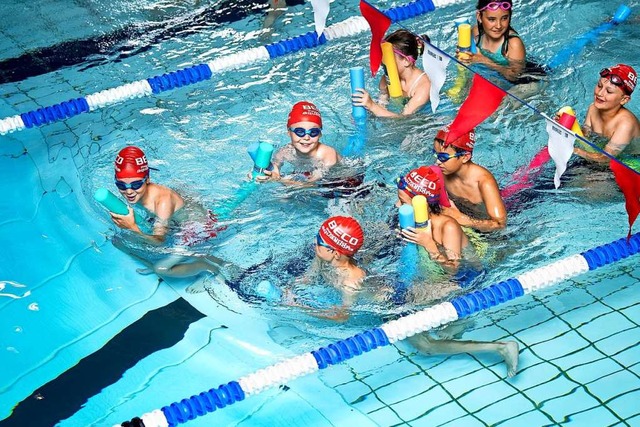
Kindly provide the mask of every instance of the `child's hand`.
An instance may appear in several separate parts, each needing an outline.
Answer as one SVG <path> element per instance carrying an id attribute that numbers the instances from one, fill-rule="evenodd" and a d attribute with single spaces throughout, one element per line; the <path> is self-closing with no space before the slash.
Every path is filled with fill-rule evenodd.
<path id="1" fill-rule="evenodd" d="M 360 89 L 356 89 L 356 92 L 352 94 L 352 102 L 354 106 L 361 106 L 367 109 L 369 109 L 373 106 L 374 102 L 371 98 L 369 93 L 363 88 L 358 88 Z"/>
<path id="2" fill-rule="evenodd" d="M 115 225 L 122 229 L 126 229 L 136 231 L 140 228 L 136 225 L 133 209 L 128 205 L 128 215 L 121 215 L 111 212 L 109 212 L 113 221 Z"/>
<path id="3" fill-rule="evenodd" d="M 280 180 L 281 178 L 280 174 L 276 171 L 272 171 L 264 170 L 263 175 L 259 175 L 255 177 L 255 181 L 258 182 L 264 182 L 272 180 Z M 250 179 L 254 179 L 252 173 L 253 175 L 253 171 L 248 172 L 248 178 Z"/>
<path id="4" fill-rule="evenodd" d="M 425 246 L 433 241 L 430 224 L 426 226 L 428 227 L 418 230 L 412 227 L 408 227 L 400 230 L 400 234 L 401 238 L 405 241 L 423 246 Z"/>

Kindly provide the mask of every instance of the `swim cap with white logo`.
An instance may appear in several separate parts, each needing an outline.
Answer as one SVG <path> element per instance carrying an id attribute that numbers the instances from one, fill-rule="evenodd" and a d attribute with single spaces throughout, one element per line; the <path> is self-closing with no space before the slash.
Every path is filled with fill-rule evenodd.
<path id="1" fill-rule="evenodd" d="M 141 179 L 147 177 L 149 172 L 148 162 L 144 153 L 140 148 L 133 146 L 128 146 L 120 151 L 116 157 L 115 164 L 115 175 L 116 179 L 139 178 Z"/>
<path id="2" fill-rule="evenodd" d="M 326 220 L 322 225 L 318 233 L 324 241 L 326 243 L 338 252 L 344 255 L 353 256 L 361 247 L 364 241 L 363 230 L 357 221 L 351 217 L 335 216 Z"/>

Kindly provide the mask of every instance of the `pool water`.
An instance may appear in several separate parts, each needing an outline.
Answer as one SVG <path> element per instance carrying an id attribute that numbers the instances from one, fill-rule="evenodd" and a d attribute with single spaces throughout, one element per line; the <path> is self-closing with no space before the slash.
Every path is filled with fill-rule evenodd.
<path id="1" fill-rule="evenodd" d="M 444 98 L 438 112 L 400 121 L 369 119 L 364 131 L 355 128 L 350 116 L 348 67 L 368 65 L 369 34 L 364 33 L 281 58 L 214 75 L 209 81 L 108 107 L 61 122 L 0 136 L 2 191 L 0 225 L 0 317 L 0 426 L 24 425 L 97 426 L 121 422 L 379 324 L 415 307 L 374 302 L 358 304 L 349 323 L 338 325 L 253 298 L 242 290 L 265 278 L 284 286 L 309 264 L 314 234 L 327 215 L 351 213 L 364 224 L 368 239 L 360 255 L 369 270 L 391 284 L 396 276 L 399 247 L 388 224 L 394 213 L 394 177 L 430 160 L 430 142 L 438 128 L 452 119 L 458 106 Z M 463 340 L 516 340 L 520 346 L 519 375 L 506 380 L 504 364 L 494 355 L 424 356 L 403 341 L 268 391 L 188 423 L 193 426 L 224 425 L 410 425 L 414 426 L 549 425 L 640 425 L 640 349 L 637 338 L 640 329 L 639 266 L 635 256 L 475 316 L 464 324 Z M 71 66 L 47 67 L 47 72 L 0 84 L 0 119 L 206 61 L 312 30 L 311 7 L 292 7 L 269 34 L 260 29 L 261 15 L 253 14 L 236 21 L 218 23 L 196 17 L 237 4 L 202 0 L 121 2 L 54 1 L 16 2 L 4 6 L 0 30 L 0 63 L 45 50 L 49 46 L 86 47 L 81 41 L 113 38 L 113 47 Z M 251 166 L 246 147 L 256 141 L 286 144 L 284 125 L 291 104 L 303 99 L 313 100 L 323 113 L 323 141 L 343 153 L 355 136 L 365 140 L 363 155 L 348 160 L 349 168 L 364 172 L 370 193 L 359 199 L 326 199 L 315 189 L 286 189 L 276 183 L 263 185 L 235 210 L 227 233 L 202 249 L 255 273 L 244 278 L 239 289 L 229 289 L 208 278 L 166 281 L 134 272 L 142 265 L 112 246 L 113 224 L 91 196 L 97 188 L 111 185 L 113 156 L 128 142 L 143 147 L 155 170 L 152 179 L 183 191 L 212 208 L 233 200 Z M 508 229 L 491 237 L 496 254 L 480 286 L 485 286 L 627 235 L 627 218 L 623 199 L 609 173 L 577 166 L 568 172 L 559 190 L 553 190 L 551 167 L 544 170 L 533 188 L 519 195 L 511 205 Z M 634 13 L 627 23 L 613 28 L 549 76 L 547 83 L 526 101 L 548 115 L 568 104 L 584 117 L 599 69 L 623 61 L 638 67 L 638 2 L 628 2 Z M 612 15 L 617 5 L 602 1 L 517 2 L 513 22 L 532 56 L 543 63 L 566 44 Z M 547 142 L 544 121 L 529 108 L 505 107 L 480 126 L 474 160 L 492 170 L 502 187 Z M 473 16 L 474 1 L 445 7 L 401 24 L 419 34 L 427 33 L 434 44 L 451 53 L 455 43 L 454 18 Z M 357 2 L 333 3 L 328 25 L 359 14 Z M 194 294 L 185 291 L 194 283 L 206 291 Z M 132 39 L 121 29 L 140 29 Z M 640 109 L 632 99 L 628 108 L 639 115 Z M 372 89 L 377 82 L 367 76 L 366 86 Z M 396 3 L 378 2 L 383 9 Z"/>

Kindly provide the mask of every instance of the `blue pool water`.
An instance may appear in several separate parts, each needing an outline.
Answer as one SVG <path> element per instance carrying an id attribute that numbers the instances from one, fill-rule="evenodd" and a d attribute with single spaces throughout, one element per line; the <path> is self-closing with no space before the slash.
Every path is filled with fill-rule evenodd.
<path id="1" fill-rule="evenodd" d="M 364 33 L 317 48 L 214 75 L 211 80 L 155 96 L 129 101 L 53 124 L 0 136 L 0 171 L 4 196 L 0 202 L 0 319 L 0 425 L 102 426 L 116 424 L 378 324 L 412 308 L 378 303 L 359 303 L 350 322 L 337 326 L 289 309 L 251 300 L 206 278 L 195 281 L 210 290 L 192 295 L 184 291 L 194 280 L 166 281 L 134 272 L 141 265 L 112 246 L 113 225 L 91 196 L 98 187 L 111 185 L 113 156 L 126 142 L 142 146 L 158 171 L 152 177 L 213 207 L 233 198 L 250 167 L 246 147 L 257 140 L 284 144 L 284 123 L 291 104 L 304 98 L 314 101 L 323 113 L 325 142 L 343 151 L 357 131 L 350 118 L 348 67 L 367 66 L 369 35 Z M 458 426 L 507 425 L 640 425 L 639 268 L 636 256 L 472 317 L 461 338 L 473 340 L 516 340 L 520 345 L 519 375 L 506 380 L 504 364 L 493 355 L 422 356 L 403 341 L 271 390 L 191 422 L 186 425 L 367 425 Z M 260 14 L 222 23 L 197 17 L 225 3 L 189 0 L 124 2 L 15 1 L 4 7 L 0 30 L 0 62 L 63 44 L 94 39 L 111 40 L 112 47 L 71 64 L 0 85 L 0 119 L 199 63 L 312 30 L 310 7 L 293 7 L 267 36 L 260 28 Z M 428 159 L 434 131 L 454 117 L 456 106 L 445 99 L 437 113 L 401 121 L 369 120 L 363 157 L 349 161 L 374 188 L 368 196 L 351 202 L 325 199 L 316 190 L 287 190 L 276 184 L 263 186 L 235 211 L 227 234 L 206 249 L 244 269 L 265 263 L 243 286 L 267 278 L 285 285 L 306 265 L 318 225 L 330 214 L 350 212 L 364 223 L 368 238 L 361 257 L 382 280 L 392 281 L 397 267 L 397 247 L 376 259 L 377 249 L 394 245 L 387 223 L 394 199 L 393 178 Z M 507 229 L 495 236 L 496 259 L 489 264 L 482 286 L 494 283 L 626 235 L 627 221 L 622 198 L 608 172 L 575 167 L 557 191 L 552 188 L 552 169 L 545 169 L 535 188 L 521 195 L 512 208 Z M 548 115 L 564 105 L 572 105 L 583 118 L 598 71 L 604 66 L 627 61 L 638 69 L 638 1 L 626 3 L 634 12 L 629 22 L 611 30 L 550 76 L 546 85 L 527 100 Z M 617 5 L 602 1 L 566 2 L 518 2 L 513 23 L 524 39 L 530 54 L 544 62 L 564 45 L 610 16 Z M 493 171 L 501 186 L 546 143 L 543 120 L 524 107 L 502 109 L 479 128 L 475 160 Z M 449 6 L 402 24 L 418 34 L 427 33 L 436 45 L 452 53 L 455 43 L 453 19 L 473 14 L 474 2 Z M 333 4 L 329 24 L 360 14 L 356 3 Z M 639 115 L 637 99 L 628 106 Z"/>

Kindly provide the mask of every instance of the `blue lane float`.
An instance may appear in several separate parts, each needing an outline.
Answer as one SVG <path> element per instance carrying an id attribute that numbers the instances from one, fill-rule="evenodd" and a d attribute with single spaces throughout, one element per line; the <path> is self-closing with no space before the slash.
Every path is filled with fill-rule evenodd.
<path id="1" fill-rule="evenodd" d="M 595 43 L 600 35 L 604 32 L 609 30 L 616 25 L 622 23 L 628 18 L 631 13 L 631 9 L 625 5 L 620 5 L 611 19 L 602 23 L 597 27 L 590 30 L 581 36 L 574 39 L 573 41 L 558 52 L 547 62 L 547 67 L 552 70 L 568 63 L 571 57 L 580 53 L 585 46 L 590 43 Z"/>
<path id="2" fill-rule="evenodd" d="M 392 344 L 408 337 L 474 314 L 573 277 L 640 253 L 640 233 L 636 233 L 628 239 L 622 238 L 612 242 L 560 260 L 482 289 L 455 298 L 386 323 L 382 325 L 309 352 L 294 357 L 208 391 L 186 398 L 114 426 L 131 427 L 137 426 L 154 427 L 173 427 L 232 404 L 270 388 L 285 384 L 294 379 L 342 362 L 369 351 Z"/>

